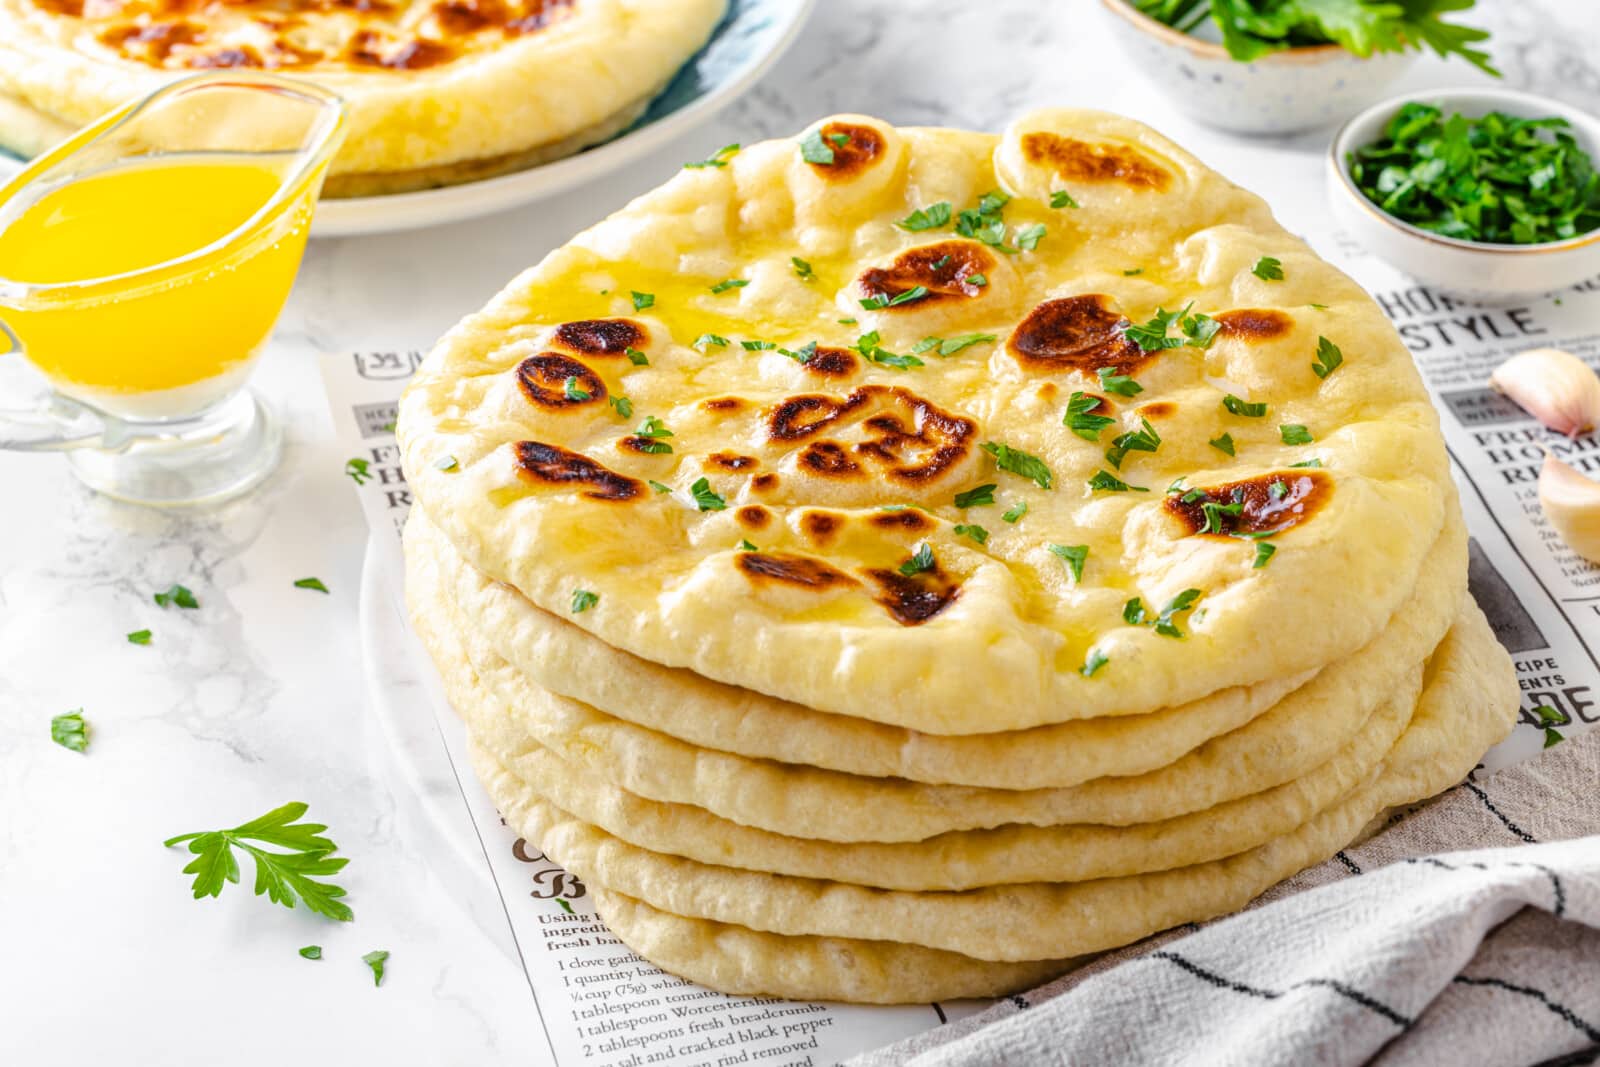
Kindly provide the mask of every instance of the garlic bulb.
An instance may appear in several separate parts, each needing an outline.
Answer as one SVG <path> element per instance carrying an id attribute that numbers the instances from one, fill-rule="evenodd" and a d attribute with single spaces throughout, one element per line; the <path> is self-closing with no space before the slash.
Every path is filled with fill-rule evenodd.
<path id="1" fill-rule="evenodd" d="M 1547 454 L 1539 476 L 1538 489 L 1540 502 L 1546 516 L 1571 549 L 1586 560 L 1600 564 L 1600 482 L 1591 479 L 1567 463 Z"/>
<path id="2" fill-rule="evenodd" d="M 1551 430 L 1572 437 L 1593 430 L 1600 422 L 1600 376 L 1581 359 L 1563 350 L 1540 348 L 1518 353 L 1500 365 L 1491 376 L 1491 384 Z"/>

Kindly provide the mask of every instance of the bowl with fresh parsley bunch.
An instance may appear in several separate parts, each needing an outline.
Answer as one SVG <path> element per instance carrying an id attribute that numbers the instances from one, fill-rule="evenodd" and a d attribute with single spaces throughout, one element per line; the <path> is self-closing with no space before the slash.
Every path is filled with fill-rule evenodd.
<path id="1" fill-rule="evenodd" d="M 1483 301 L 1555 290 L 1600 274 L 1600 118 L 1550 98 L 1500 88 L 1425 92 L 1381 102 L 1351 119 L 1335 137 L 1328 156 L 1330 206 L 1338 223 L 1370 251 L 1420 280 Z"/>
<path id="2" fill-rule="evenodd" d="M 1458 57 L 1485 72 L 1498 76 L 1481 46 L 1489 33 L 1457 22 L 1449 16 L 1472 8 L 1475 0 L 1101 0 L 1114 33 L 1134 63 L 1181 111 L 1208 125 L 1245 134 L 1285 134 L 1334 124 L 1369 104 L 1427 48 L 1443 57 Z"/>

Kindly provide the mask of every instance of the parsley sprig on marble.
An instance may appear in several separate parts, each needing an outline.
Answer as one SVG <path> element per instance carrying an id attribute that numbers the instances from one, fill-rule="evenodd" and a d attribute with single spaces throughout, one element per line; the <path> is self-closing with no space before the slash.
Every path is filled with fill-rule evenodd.
<path id="1" fill-rule="evenodd" d="M 163 842 L 168 847 L 184 843 L 195 857 L 183 870 L 195 876 L 192 886 L 194 899 L 219 896 L 226 882 L 239 883 L 241 871 L 233 850 L 237 849 L 252 857 L 255 867 L 254 892 L 292 909 L 298 901 L 315 913 L 340 921 L 351 921 L 354 911 L 340 899 L 347 892 L 336 884 L 318 880 L 340 873 L 349 859 L 333 856 L 337 844 L 323 835 L 326 825 L 298 822 L 308 809 L 304 802 L 291 802 L 247 823 L 225 830 L 181 834 Z"/>

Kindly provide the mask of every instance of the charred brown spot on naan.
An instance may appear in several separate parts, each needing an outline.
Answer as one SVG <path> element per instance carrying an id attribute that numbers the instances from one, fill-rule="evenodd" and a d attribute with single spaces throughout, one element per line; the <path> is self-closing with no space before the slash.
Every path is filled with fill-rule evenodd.
<path id="1" fill-rule="evenodd" d="M 1175 403 L 1168 401 L 1154 401 L 1140 406 L 1135 411 L 1139 416 L 1153 420 L 1158 420 L 1175 415 L 1178 409 Z M 1107 406 L 1102 398 L 1098 398 L 1102 403 L 1089 413 L 1102 413 L 1099 408 Z"/>
<path id="2" fill-rule="evenodd" d="M 843 400 L 816 394 L 799 395 L 788 398 L 776 406 L 768 415 L 768 431 L 771 438 L 785 441 L 800 440 L 817 433 L 867 401 L 864 390 L 858 390 Z"/>
<path id="3" fill-rule="evenodd" d="M 833 151 L 832 164 L 813 163 L 809 165 L 814 173 L 828 180 L 848 180 L 872 166 L 883 153 L 885 146 L 884 139 L 878 131 L 868 126 L 838 122 L 830 122 L 821 127 L 820 133 L 825 144 Z"/>
<path id="4" fill-rule="evenodd" d="M 844 522 L 844 517 L 836 513 L 817 511 L 808 511 L 803 513 L 800 520 L 803 533 L 815 546 L 825 547 L 831 544 Z"/>
<path id="5" fill-rule="evenodd" d="M 801 364 L 807 372 L 826 378 L 845 377 L 855 374 L 860 364 L 857 355 L 848 349 L 835 347 L 823 347 L 819 346 L 811 357 Z"/>
<path id="6" fill-rule="evenodd" d="M 1154 357 L 1124 335 L 1131 321 L 1111 307 L 1109 297 L 1098 293 L 1047 300 L 1033 309 L 1013 331 L 1005 343 L 1008 351 L 1025 368 L 1053 371 L 1078 371 L 1091 376 L 1104 367 L 1122 375 L 1132 373 Z"/>
<path id="7" fill-rule="evenodd" d="M 893 510 L 874 513 L 868 520 L 871 525 L 884 529 L 893 529 L 917 533 L 929 530 L 935 525 L 932 519 L 921 511 L 907 507 Z"/>
<path id="8" fill-rule="evenodd" d="M 355 65 L 406 71 L 426 69 L 447 63 L 456 57 L 456 49 L 451 46 L 418 38 L 402 42 L 391 41 L 375 31 L 361 30 L 352 37 L 347 50 L 347 58 Z"/>
<path id="9" fill-rule="evenodd" d="M 624 501 L 639 498 L 644 488 L 640 481 L 611 470 L 587 456 L 573 452 L 559 446 L 535 441 L 521 441 L 513 445 L 517 475 L 524 480 L 545 485 L 583 487 L 581 495 L 590 499 L 606 501 Z"/>
<path id="10" fill-rule="evenodd" d="M 896 621 L 905 626 L 919 625 L 935 617 L 956 600 L 960 592 L 960 585 L 946 578 L 936 567 L 933 571 L 910 576 L 903 575 L 897 570 L 879 569 L 867 570 L 866 575 L 879 587 L 876 599 Z"/>
<path id="11" fill-rule="evenodd" d="M 936 479 L 971 453 L 977 426 L 974 420 L 951 414 L 905 388 L 870 385 L 856 389 L 843 399 L 814 394 L 791 397 L 778 404 L 769 414 L 768 427 L 772 440 L 790 441 L 808 438 L 828 427 L 841 432 L 846 417 L 858 421 L 863 440 L 848 446 L 835 439 L 814 441 L 797 456 L 801 469 L 834 478 L 863 476 L 861 461 L 869 462 L 893 479 L 914 484 Z"/>
<path id="12" fill-rule="evenodd" d="M 637 435 L 629 435 L 621 438 L 616 442 L 618 449 L 632 454 L 656 456 L 667 455 L 661 448 L 661 444 L 658 440 Z"/>
<path id="13" fill-rule="evenodd" d="M 752 489 L 758 492 L 769 492 L 774 490 L 780 485 L 780 478 L 778 474 L 771 472 L 767 472 L 756 475 L 750 482 Z"/>
<path id="14" fill-rule="evenodd" d="M 736 564 L 753 582 L 769 581 L 818 590 L 859 585 L 857 580 L 816 558 L 796 555 L 753 552 L 738 553 Z"/>
<path id="15" fill-rule="evenodd" d="M 605 402 L 608 394 L 603 381 L 586 365 L 576 360 L 554 353 L 544 353 L 523 360 L 517 367 L 516 374 L 521 391 L 529 402 L 539 407 L 558 410 L 565 408 Z M 571 380 L 575 391 L 586 395 L 581 397 L 569 393 L 566 385 Z"/>
<path id="16" fill-rule="evenodd" d="M 1320 470 L 1301 470 L 1291 473 L 1268 474 L 1217 486 L 1197 488 L 1205 497 L 1193 497 L 1194 490 L 1169 495 L 1164 502 L 1167 511 L 1179 520 L 1187 534 L 1199 534 L 1207 529 L 1206 503 L 1242 505 L 1238 516 L 1218 512 L 1217 521 L 1222 530 L 1210 532 L 1213 537 L 1244 534 L 1281 533 L 1307 520 L 1325 505 L 1333 490 L 1332 478 Z M 1274 491 L 1274 484 L 1283 487 Z"/>
<path id="17" fill-rule="evenodd" d="M 828 477 L 850 477 L 861 473 L 860 465 L 851 458 L 843 446 L 834 441 L 820 441 L 808 445 L 798 456 L 800 465 L 809 472 Z"/>
<path id="18" fill-rule="evenodd" d="M 625 318 L 572 321 L 559 325 L 554 336 L 554 343 L 576 354 L 590 356 L 623 356 L 629 348 L 642 349 L 649 343 L 649 333 L 644 325 Z"/>
<path id="19" fill-rule="evenodd" d="M 751 469 L 759 465 L 757 457 L 724 451 L 705 456 L 705 461 L 708 466 L 727 471 L 738 471 Z"/>
<path id="20" fill-rule="evenodd" d="M 987 286 L 974 283 L 973 276 L 990 276 L 996 268 L 996 258 L 979 243 L 960 240 L 950 240 L 904 250 L 887 268 L 869 268 L 858 277 L 857 284 L 865 296 L 889 301 L 920 286 L 927 290 L 927 295 L 882 310 L 891 311 L 907 310 L 943 300 L 979 297 Z"/>
<path id="21" fill-rule="evenodd" d="M 771 522 L 772 514 L 766 507 L 758 505 L 745 505 L 735 510 L 735 517 L 740 524 L 754 530 L 764 529 Z"/>
<path id="22" fill-rule="evenodd" d="M 740 410 L 744 407 L 746 402 L 742 399 L 737 397 L 715 397 L 702 400 L 701 407 L 706 411 L 719 414 L 730 413 Z"/>
<path id="23" fill-rule="evenodd" d="M 1220 332 L 1223 337 L 1242 339 L 1247 342 L 1273 339 L 1288 334 L 1293 328 L 1294 322 L 1291 316 L 1281 311 L 1273 309 L 1239 309 L 1220 313 L 1214 317 L 1221 327 Z"/>
<path id="24" fill-rule="evenodd" d="M 164 62 L 176 46 L 193 44 L 204 35 L 199 27 L 183 21 L 166 22 L 162 21 L 114 28 L 98 35 L 102 43 L 131 57 L 155 64 Z"/>
<path id="25" fill-rule="evenodd" d="M 1163 190 L 1170 184 L 1171 174 L 1132 146 L 1108 143 L 1093 143 L 1044 131 L 1036 131 L 1022 135 L 1021 148 L 1027 162 L 1048 166 L 1062 179 L 1075 182 L 1116 182 L 1136 188 Z"/>

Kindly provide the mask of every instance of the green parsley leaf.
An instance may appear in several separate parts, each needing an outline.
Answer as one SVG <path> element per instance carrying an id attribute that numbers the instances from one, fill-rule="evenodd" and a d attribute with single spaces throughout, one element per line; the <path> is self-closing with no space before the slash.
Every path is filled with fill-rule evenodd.
<path id="1" fill-rule="evenodd" d="M 719 282 L 711 286 L 709 291 L 714 294 L 718 294 L 733 289 L 743 288 L 749 284 L 749 279 L 743 279 L 729 278 Z"/>
<path id="2" fill-rule="evenodd" d="M 89 744 L 89 727 L 84 719 L 81 708 L 71 712 L 53 717 L 51 721 L 51 738 L 55 743 L 76 752 L 83 753 Z"/>
<path id="3" fill-rule="evenodd" d="M 1544 741 L 1543 748 L 1547 749 L 1565 740 L 1564 736 L 1554 727 L 1568 725 L 1571 721 L 1571 717 L 1555 708 L 1547 705 L 1542 705 L 1533 709 L 1533 713 L 1539 717 L 1541 727 L 1544 731 Z"/>
<path id="4" fill-rule="evenodd" d="M 796 256 L 791 256 L 791 265 L 794 272 L 801 281 L 808 282 L 815 281 L 816 277 L 812 266 L 808 261 Z"/>
<path id="5" fill-rule="evenodd" d="M 805 162 L 815 165 L 833 165 L 835 161 L 835 154 L 833 149 L 823 138 L 820 128 L 812 131 L 803 138 L 799 143 L 801 157 Z"/>
<path id="6" fill-rule="evenodd" d="M 647 366 L 650 362 L 647 354 L 631 347 L 625 347 L 625 355 L 633 366 Z M 702 335 L 709 337 L 710 335 Z"/>
<path id="7" fill-rule="evenodd" d="M 926 286 L 917 285 L 889 298 L 875 296 L 864 298 L 859 301 L 861 308 L 868 310 L 875 310 L 903 305 L 928 297 L 929 291 Z"/>
<path id="8" fill-rule="evenodd" d="M 1182 347 L 1185 343 L 1182 338 L 1169 336 L 1170 329 L 1185 313 L 1186 309 L 1170 311 L 1159 307 L 1154 316 L 1144 324 L 1131 324 L 1123 329 L 1124 336 L 1138 345 L 1141 350 L 1148 352 Z"/>
<path id="9" fill-rule="evenodd" d="M 836 320 L 839 325 L 849 325 L 853 326 L 858 324 L 858 320 L 853 317 L 849 317 L 845 318 L 841 318 Z"/>
<path id="10" fill-rule="evenodd" d="M 1091 413 L 1102 404 L 1100 398 L 1076 390 L 1070 395 L 1066 411 L 1063 417 L 1063 425 L 1081 438 L 1093 442 L 1097 442 L 1102 431 L 1117 421 L 1112 417 Z"/>
<path id="11" fill-rule="evenodd" d="M 581 402 L 591 399 L 591 394 L 584 389 L 578 384 L 579 380 L 576 376 L 568 376 L 564 383 L 564 393 L 568 399 Z"/>
<path id="12" fill-rule="evenodd" d="M 1289 465 L 1293 468 L 1319 468 L 1323 466 L 1320 458 L 1314 458 L 1309 460 Z"/>
<path id="13" fill-rule="evenodd" d="M 1264 402 L 1255 403 L 1247 402 L 1231 393 L 1225 395 L 1222 401 L 1222 406 L 1231 414 L 1242 417 L 1262 417 L 1267 413 L 1268 405 Z"/>
<path id="14" fill-rule="evenodd" d="M 1344 362 L 1342 353 L 1339 347 L 1322 335 L 1318 337 L 1318 347 L 1312 369 L 1319 379 L 1325 379 Z"/>
<path id="15" fill-rule="evenodd" d="M 1067 190 L 1056 190 L 1051 193 L 1049 205 L 1053 209 L 1072 208 L 1079 208 L 1080 206 Z"/>
<path id="16" fill-rule="evenodd" d="M 143 629 L 131 632 L 126 635 L 128 642 L 138 645 L 147 646 L 151 644 L 152 636 L 152 632 L 148 629 Z"/>
<path id="17" fill-rule="evenodd" d="M 779 353 L 803 365 L 808 364 L 815 358 L 817 352 L 818 344 L 814 339 L 797 350 L 793 350 L 782 348 L 776 349 Z"/>
<path id="18" fill-rule="evenodd" d="M 364 484 L 373 477 L 368 460 L 360 458 L 353 458 L 348 460 L 345 466 L 344 473 L 352 479 L 358 486 Z"/>
<path id="19" fill-rule="evenodd" d="M 322 824 L 297 822 L 307 812 L 307 804 L 293 801 L 245 824 L 226 830 L 187 833 L 165 840 L 166 848 L 185 842 L 195 858 L 183 870 L 195 876 L 192 888 L 194 899 L 218 896 L 227 882 L 239 883 L 240 870 L 233 849 L 239 849 L 253 858 L 255 866 L 255 894 L 293 909 L 297 899 L 315 913 L 340 921 L 351 921 L 354 912 L 340 899 L 346 892 L 341 886 L 316 879 L 338 874 L 349 860 L 331 855 L 338 847 L 321 833 L 328 828 Z M 262 846 L 272 846 L 286 851 L 272 851 Z"/>
<path id="20" fill-rule="evenodd" d="M 875 330 L 862 335 L 857 339 L 856 350 L 865 358 L 871 362 L 902 370 L 925 366 L 924 362 L 913 355 L 903 355 L 890 352 L 880 347 L 880 333 Z"/>
<path id="21" fill-rule="evenodd" d="M 292 585 L 297 588 L 319 591 L 325 594 L 329 593 L 328 589 L 320 579 L 315 577 L 309 577 L 296 580 Z"/>
<path id="22" fill-rule="evenodd" d="M 711 333 L 703 333 L 693 342 L 692 347 L 703 352 L 708 346 L 725 347 L 730 343 L 727 338 Z"/>
<path id="23" fill-rule="evenodd" d="M 956 524 L 953 532 L 958 536 L 967 536 L 981 545 L 986 545 L 989 535 L 988 530 L 980 525 L 970 524 Z"/>
<path id="24" fill-rule="evenodd" d="M 1087 483 L 1089 488 L 1096 491 L 1123 492 L 1127 491 L 1148 492 L 1148 488 L 1130 485 L 1122 481 L 1110 473 L 1102 469 L 1095 474 Z"/>
<path id="25" fill-rule="evenodd" d="M 1132 397 L 1143 391 L 1143 387 L 1130 377 L 1116 373 L 1115 368 L 1107 367 L 1098 368 L 1096 373 L 1100 380 L 1101 388 L 1108 393 L 1128 397 Z"/>
<path id="26" fill-rule="evenodd" d="M 908 577 L 935 569 L 936 563 L 934 554 L 930 543 L 924 541 L 919 544 L 913 555 L 900 565 L 898 570 L 901 575 Z"/>
<path id="27" fill-rule="evenodd" d="M 954 506 L 960 509 L 967 509 L 972 507 L 994 505 L 994 491 L 998 486 L 994 483 L 986 483 L 966 491 L 957 493 L 954 498 Z"/>
<path id="28" fill-rule="evenodd" d="M 726 506 L 725 500 L 711 489 L 707 478 L 701 477 L 691 485 L 690 490 L 699 510 L 703 512 L 724 510 Z"/>
<path id="29" fill-rule="evenodd" d="M 658 494 L 667 494 L 672 492 L 671 487 L 654 480 L 648 480 L 648 483 L 654 492 Z"/>
<path id="30" fill-rule="evenodd" d="M 1295 424 L 1284 424 L 1279 426 L 1282 442 L 1287 445 L 1299 445 L 1312 443 L 1314 438 L 1305 425 Z"/>
<path id="31" fill-rule="evenodd" d="M 1187 345 L 1203 349 L 1208 348 L 1221 328 L 1221 323 L 1215 319 L 1202 313 L 1196 313 L 1191 315 L 1187 315 L 1181 320 L 1180 329 L 1185 336 Z"/>
<path id="32" fill-rule="evenodd" d="M 1091 677 L 1109 662 L 1109 657 L 1099 649 L 1091 648 L 1087 654 L 1085 662 L 1079 673 L 1086 677 Z"/>
<path id="33" fill-rule="evenodd" d="M 459 466 L 457 459 L 452 455 L 445 455 L 434 461 L 432 465 L 435 469 L 444 472 L 448 472 L 457 470 Z"/>
<path id="34" fill-rule="evenodd" d="M 914 210 L 911 214 L 894 224 L 899 227 L 910 232 L 921 232 L 942 227 L 950 222 L 952 215 L 951 203 L 942 201 L 925 208 Z"/>
<path id="35" fill-rule="evenodd" d="M 982 288 L 988 286 L 988 280 L 984 274 L 980 273 L 974 273 L 967 276 L 966 282 L 974 287 Z"/>
<path id="36" fill-rule="evenodd" d="M 1043 461 L 1028 453 L 997 442 L 984 442 L 980 447 L 994 457 L 998 469 L 1030 479 L 1043 489 L 1050 489 L 1052 485 L 1052 473 Z"/>
<path id="37" fill-rule="evenodd" d="M 728 163 L 741 149 L 741 145 L 735 143 L 723 146 L 705 160 L 683 164 L 685 169 L 718 168 L 725 167 Z"/>
<path id="38" fill-rule="evenodd" d="M 609 403 L 621 418 L 628 419 L 632 417 L 633 407 L 630 399 L 625 396 L 613 395 L 608 398 Z"/>
<path id="39" fill-rule="evenodd" d="M 646 416 L 635 432 L 637 436 L 650 439 L 656 439 L 674 436 L 673 432 L 664 425 L 660 419 L 654 416 Z"/>
<path id="40" fill-rule="evenodd" d="M 761 340 L 742 340 L 739 345 L 747 351 L 763 351 L 776 349 L 778 346 L 773 342 Z"/>
<path id="41" fill-rule="evenodd" d="M 1281 480 L 1275 480 L 1269 484 L 1269 496 L 1275 501 L 1283 499 L 1288 493 L 1287 485 Z"/>
<path id="42" fill-rule="evenodd" d="M 1255 544 L 1255 557 L 1252 569 L 1260 569 L 1265 567 L 1276 551 L 1276 546 L 1264 540 L 1257 540 Z"/>
<path id="43" fill-rule="evenodd" d="M 1218 437 L 1210 440 L 1208 444 L 1231 457 L 1236 455 L 1236 451 L 1235 444 L 1230 434 L 1225 432 Z"/>
<path id="44" fill-rule="evenodd" d="M 1081 582 L 1085 563 L 1089 553 L 1089 545 L 1065 545 L 1052 543 L 1047 545 L 1048 551 L 1061 558 L 1073 577 L 1075 584 Z"/>
<path id="45" fill-rule="evenodd" d="M 1181 592 L 1164 607 L 1154 622 L 1154 628 L 1157 633 L 1168 637 L 1180 638 L 1184 636 L 1174 621 L 1176 615 L 1190 610 L 1201 595 L 1201 590 L 1191 588 Z"/>
<path id="46" fill-rule="evenodd" d="M 751 552 L 759 551 L 756 545 L 755 545 L 747 539 L 743 539 L 738 543 L 737 548 L 742 551 Z"/>
<path id="47" fill-rule="evenodd" d="M 322 948 L 318 945 L 309 945 L 299 949 L 298 954 L 302 957 L 309 960 L 320 960 L 322 956 Z"/>
<path id="48" fill-rule="evenodd" d="M 1268 281 L 1281 281 L 1284 277 L 1280 260 L 1274 257 L 1261 256 L 1252 269 L 1252 273 L 1259 278 Z"/>
<path id="49" fill-rule="evenodd" d="M 1047 232 L 1047 228 L 1041 223 L 1034 223 L 1016 228 L 1014 235 L 1014 241 L 1017 247 L 1024 251 L 1034 251 Z"/>
<path id="50" fill-rule="evenodd" d="M 1024 500 L 1019 500 L 1002 515 L 1002 520 L 1008 523 L 1015 523 L 1025 516 L 1028 510 L 1028 503 Z"/>
<path id="51" fill-rule="evenodd" d="M 1225 517 L 1236 517 L 1243 513 L 1243 503 L 1239 501 L 1225 503 L 1209 500 L 1202 503 L 1202 512 L 1205 520 L 1201 533 L 1219 534 L 1226 532 Z"/>
<path id="52" fill-rule="evenodd" d="M 1140 267 L 1138 268 L 1126 269 L 1122 271 L 1123 276 L 1130 277 L 1142 275 L 1145 268 Z"/>
<path id="53" fill-rule="evenodd" d="M 1115 468 L 1120 469 L 1120 464 L 1129 451 L 1156 452 L 1161 442 L 1160 436 L 1147 419 L 1141 419 L 1141 428 L 1136 431 L 1128 431 L 1115 438 L 1111 447 L 1105 454 L 1107 461 Z"/>
<path id="54" fill-rule="evenodd" d="M 185 609 L 198 609 L 200 605 L 190 590 L 181 584 L 173 584 L 167 591 L 154 593 L 154 602 L 159 606 L 165 607 L 172 605 Z"/>
<path id="55" fill-rule="evenodd" d="M 672 445 L 664 441 L 643 439 L 635 439 L 630 443 L 630 447 L 644 454 L 657 455 L 674 453 Z"/>
<path id="56" fill-rule="evenodd" d="M 655 298 L 653 294 L 630 290 L 630 294 L 633 307 L 636 311 L 640 311 L 648 309 L 654 306 Z"/>
<path id="57" fill-rule="evenodd" d="M 1327 305 L 1316 303 L 1311 303 L 1306 306 L 1316 310 L 1327 310 Z"/>
<path id="58" fill-rule="evenodd" d="M 993 342 L 997 340 L 996 335 L 984 333 L 973 333 L 957 337 L 939 340 L 937 348 L 937 354 L 942 357 L 952 356 L 969 347 L 980 344 Z"/>
<path id="59" fill-rule="evenodd" d="M 361 957 L 373 972 L 375 986 L 381 986 L 385 972 L 385 965 L 390 956 L 390 952 L 386 950 L 376 950 L 366 954 Z"/>
<path id="60" fill-rule="evenodd" d="M 588 610 L 597 604 L 600 598 L 598 594 L 578 587 L 572 593 L 570 609 L 572 614 L 578 614 Z"/>
<path id="61" fill-rule="evenodd" d="M 846 133 L 834 133 L 826 135 L 826 139 L 837 147 L 842 147 L 850 142 L 850 135 Z"/>

